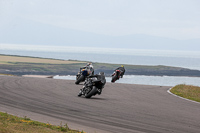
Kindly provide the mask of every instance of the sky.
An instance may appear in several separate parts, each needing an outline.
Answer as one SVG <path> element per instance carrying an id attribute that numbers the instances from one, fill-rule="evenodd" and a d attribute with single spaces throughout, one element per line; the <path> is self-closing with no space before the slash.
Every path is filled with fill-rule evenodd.
<path id="1" fill-rule="evenodd" d="M 200 39 L 200 0 L 27 0 L 0 0 L 0 28 L 8 28 L 14 25 L 18 25 L 14 22 L 19 18 L 23 20 L 28 20 L 65 29 L 70 29 L 85 32 L 108 36 L 119 37 L 130 35 L 145 35 L 168 38 L 173 39 L 179 40 L 196 39 Z"/>

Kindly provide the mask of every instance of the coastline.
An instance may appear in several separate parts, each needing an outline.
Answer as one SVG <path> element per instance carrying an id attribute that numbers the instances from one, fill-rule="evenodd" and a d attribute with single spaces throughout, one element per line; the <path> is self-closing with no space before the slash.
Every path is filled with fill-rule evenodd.
<path id="1" fill-rule="evenodd" d="M 4 57 L 6 56 L 6 58 L 0 58 L 0 73 L 4 74 L 8 74 L 20 76 L 25 75 L 43 75 L 47 76 L 52 75 L 76 75 L 77 73 L 80 69 L 80 67 L 85 66 L 85 65 L 87 61 L 67 60 L 52 59 L 48 58 L 44 58 L 25 56 L 21 56 L 4 55 L 0 54 L 0 57 Z M 130 65 L 126 64 L 124 65 L 126 70 L 125 74 L 128 75 L 135 75 L 156 76 L 177 76 L 196 77 L 200 77 L 200 71 L 198 70 L 194 70 L 185 68 L 169 66 L 158 65 L 154 66 L 142 65 Z M 106 76 L 108 76 L 112 74 L 115 69 L 121 65 L 121 64 L 100 63 L 96 62 L 92 62 L 96 73 L 103 72 L 101 71 L 105 72 Z"/>

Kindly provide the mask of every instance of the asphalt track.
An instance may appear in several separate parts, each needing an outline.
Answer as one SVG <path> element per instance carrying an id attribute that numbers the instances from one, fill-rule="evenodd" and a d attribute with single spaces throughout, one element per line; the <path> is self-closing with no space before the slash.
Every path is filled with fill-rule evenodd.
<path id="1" fill-rule="evenodd" d="M 77 97 L 78 92 L 82 85 L 75 85 L 73 81 L 53 79 L 22 77 L 0 76 L 0 111 L 24 117 L 26 116 L 34 120 L 58 125 L 67 123 L 70 128 L 82 130 L 86 131 L 88 133 L 159 133 L 200 133 L 200 104 L 181 99 L 166 92 L 171 87 L 163 86 L 132 85 L 128 84 L 107 83 L 102 93 L 102 95 L 93 97 L 89 99 Z"/>

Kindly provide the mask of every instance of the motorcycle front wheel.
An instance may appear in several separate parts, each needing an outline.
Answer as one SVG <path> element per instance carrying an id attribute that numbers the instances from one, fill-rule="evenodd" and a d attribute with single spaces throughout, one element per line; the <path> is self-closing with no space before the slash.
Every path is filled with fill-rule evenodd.
<path id="1" fill-rule="evenodd" d="M 82 75 L 76 80 L 75 84 L 78 84 L 82 81 L 84 81 L 85 77 Z"/>
<path id="2" fill-rule="evenodd" d="M 97 89 L 94 85 L 93 88 L 90 90 L 89 88 L 88 91 L 85 92 L 85 98 L 90 98 L 97 93 Z"/>
<path id="3" fill-rule="evenodd" d="M 112 83 L 116 81 L 117 79 L 117 74 L 113 76 L 111 81 Z"/>

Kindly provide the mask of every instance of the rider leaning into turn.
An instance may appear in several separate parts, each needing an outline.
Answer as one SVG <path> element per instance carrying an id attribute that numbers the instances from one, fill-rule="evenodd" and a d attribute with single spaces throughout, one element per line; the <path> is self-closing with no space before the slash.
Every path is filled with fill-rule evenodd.
<path id="1" fill-rule="evenodd" d="M 86 69 L 92 72 L 89 74 L 92 75 L 94 74 L 94 70 L 93 66 L 91 62 L 90 62 L 88 63 L 87 64 L 87 65 L 83 67 L 79 68 L 82 69 Z"/>
<path id="2" fill-rule="evenodd" d="M 100 73 L 95 75 L 89 76 L 87 77 L 90 78 L 94 78 L 95 76 L 96 80 L 100 80 L 102 84 L 100 85 L 102 86 L 98 86 L 99 89 L 97 93 L 98 94 L 100 95 L 102 91 L 102 88 L 103 90 L 105 83 L 106 85 L 106 81 L 104 72 L 100 72 Z M 83 89 L 85 88 L 81 89 L 80 90 L 80 91 L 78 95 L 79 97 L 84 94 L 83 90 L 84 91 Z"/>
<path id="3" fill-rule="evenodd" d="M 122 67 L 117 67 L 119 68 L 115 69 L 115 71 L 118 70 L 120 70 L 121 74 L 120 72 L 120 75 L 122 79 L 125 72 L 125 69 L 123 65 L 120 66 Z"/>
<path id="4" fill-rule="evenodd" d="M 98 94 L 100 95 L 105 84 L 106 84 L 106 80 L 105 77 L 104 72 L 99 72 L 99 74 L 93 75 L 88 77 L 91 78 L 96 77 L 96 79 L 101 81 L 102 84 L 100 88 L 99 86 L 99 90 Z"/>

